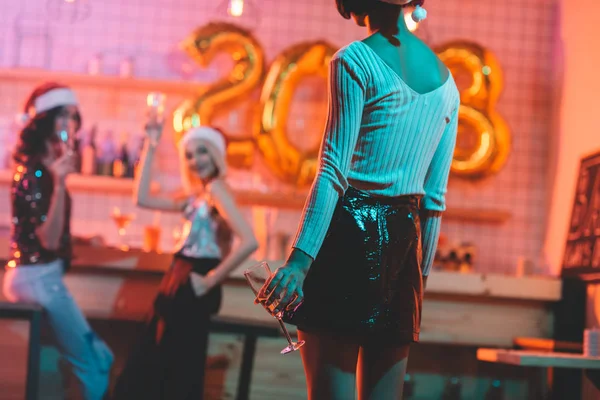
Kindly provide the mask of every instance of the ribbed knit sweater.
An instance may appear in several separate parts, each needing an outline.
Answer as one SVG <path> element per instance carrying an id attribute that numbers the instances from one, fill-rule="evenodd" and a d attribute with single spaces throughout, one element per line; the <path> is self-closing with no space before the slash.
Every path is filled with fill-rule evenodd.
<path id="1" fill-rule="evenodd" d="M 338 200 L 350 186 L 377 196 L 391 197 L 415 194 L 424 196 L 421 207 L 431 212 L 422 213 L 421 224 L 423 260 L 421 265 L 423 275 L 427 277 L 432 266 L 440 230 L 441 212 L 445 210 L 445 196 L 456 139 L 460 98 L 455 82 L 450 74 L 443 85 L 427 93 L 417 93 L 372 49 L 363 42 L 356 41 L 339 50 L 331 60 L 329 79 L 329 108 L 327 122 L 320 150 L 318 171 L 306 201 L 297 235 L 293 245 L 315 259 L 323 242 Z"/>

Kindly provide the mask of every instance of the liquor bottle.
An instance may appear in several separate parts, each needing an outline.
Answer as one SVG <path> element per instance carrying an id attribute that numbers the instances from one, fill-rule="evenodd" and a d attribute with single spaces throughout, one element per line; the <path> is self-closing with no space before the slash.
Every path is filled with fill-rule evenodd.
<path id="1" fill-rule="evenodd" d="M 81 151 L 81 173 L 84 175 L 92 175 L 96 174 L 96 157 L 97 155 L 95 142 L 97 129 L 96 124 L 90 128 L 87 136 L 84 140 L 83 147 Z"/>
<path id="2" fill-rule="evenodd" d="M 75 137 L 73 141 L 73 151 L 76 156 L 75 161 L 75 166 L 77 173 L 81 173 L 82 165 L 82 141 L 79 137 Z"/>
<path id="3" fill-rule="evenodd" d="M 461 400 L 461 395 L 462 385 L 460 381 L 457 377 L 451 377 L 447 382 L 444 389 L 441 399 L 444 400 Z"/>
<path id="4" fill-rule="evenodd" d="M 138 175 L 141 165 L 140 166 L 141 158 L 145 142 L 145 138 L 143 135 L 139 135 L 141 136 L 136 137 L 136 143 L 132 146 L 135 150 L 132 156 L 133 161 L 134 159 L 133 166 L 133 175 L 134 177 L 138 176 Z"/>
<path id="5" fill-rule="evenodd" d="M 125 178 L 130 176 L 130 167 L 129 156 L 127 146 L 127 133 L 123 133 L 121 136 L 119 152 L 118 157 L 114 160 L 113 165 L 113 176 L 120 178 Z"/>

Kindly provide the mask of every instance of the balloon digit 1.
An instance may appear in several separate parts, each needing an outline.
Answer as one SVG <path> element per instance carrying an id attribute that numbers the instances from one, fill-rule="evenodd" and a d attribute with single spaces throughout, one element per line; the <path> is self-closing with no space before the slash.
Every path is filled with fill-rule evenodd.
<path id="1" fill-rule="evenodd" d="M 499 95 L 503 87 L 502 71 L 495 56 L 491 52 L 479 45 L 471 42 L 456 41 L 448 43 L 437 49 L 438 55 L 451 71 L 461 90 L 461 104 L 459 112 L 459 128 L 457 144 L 451 170 L 453 174 L 464 177 L 477 178 L 499 171 L 504 165 L 510 152 L 511 140 L 510 132 L 505 122 L 495 110 L 495 106 Z M 462 82 L 467 80 L 468 84 Z"/>

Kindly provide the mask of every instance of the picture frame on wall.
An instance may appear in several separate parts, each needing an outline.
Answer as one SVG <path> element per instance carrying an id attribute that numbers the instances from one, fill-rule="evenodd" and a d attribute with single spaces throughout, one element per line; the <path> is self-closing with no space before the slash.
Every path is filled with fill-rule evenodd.
<path id="1" fill-rule="evenodd" d="M 562 277 L 575 277 L 588 282 L 600 282 L 600 150 L 586 156 L 581 159 L 577 181 L 563 261 Z"/>

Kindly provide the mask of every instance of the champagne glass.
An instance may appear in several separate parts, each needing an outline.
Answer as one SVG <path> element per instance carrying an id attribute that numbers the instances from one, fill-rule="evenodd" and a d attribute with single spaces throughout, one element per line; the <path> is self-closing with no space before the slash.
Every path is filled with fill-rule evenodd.
<path id="1" fill-rule="evenodd" d="M 163 123 L 165 105 L 166 95 L 160 92 L 152 92 L 147 95 L 147 99 L 146 99 L 148 110 L 148 121 L 155 122 L 161 124 Z M 154 136 L 159 133 L 153 132 L 155 135 L 150 136 L 150 139 L 152 146 L 157 146 L 159 137 Z"/>
<path id="2" fill-rule="evenodd" d="M 63 149 L 68 156 L 71 156 L 74 152 L 74 138 L 72 138 L 68 131 L 68 122 L 62 121 L 61 128 L 58 134 Z"/>
<path id="3" fill-rule="evenodd" d="M 263 262 L 244 271 L 244 275 L 254 293 L 259 301 L 266 300 L 266 297 L 258 297 L 261 289 L 266 282 L 271 277 L 272 273 L 267 262 Z M 281 350 L 280 354 L 287 354 L 298 349 L 304 345 L 304 341 L 296 342 L 298 343 L 293 342 L 287 329 L 282 320 L 283 311 L 281 311 L 274 315 L 278 322 L 284 335 L 288 342 L 288 346 Z M 267 308 L 271 311 L 278 305 L 274 303 Z"/>
<path id="4" fill-rule="evenodd" d="M 119 208 L 115 207 L 112 212 L 111 217 L 115 223 L 117 227 L 119 236 L 119 248 L 124 251 L 128 251 L 130 247 L 125 244 L 124 237 L 126 233 L 126 229 L 134 218 L 134 214 L 123 214 Z"/>

